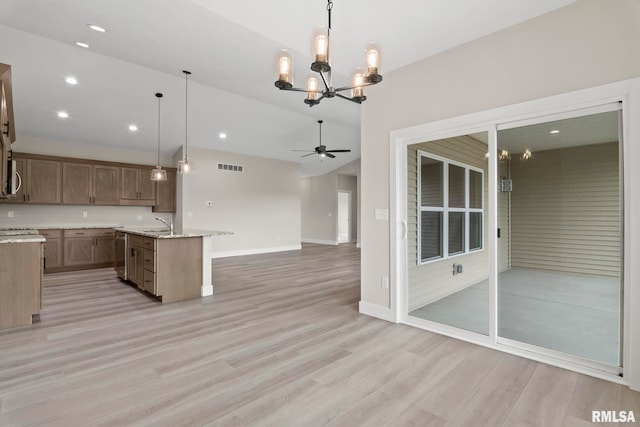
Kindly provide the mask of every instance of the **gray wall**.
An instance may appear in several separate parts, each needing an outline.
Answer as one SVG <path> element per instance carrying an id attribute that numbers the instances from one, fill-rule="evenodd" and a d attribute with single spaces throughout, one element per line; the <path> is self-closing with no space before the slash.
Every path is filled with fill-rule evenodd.
<path id="1" fill-rule="evenodd" d="M 178 175 L 178 212 L 176 216 L 178 224 L 184 228 L 231 231 L 234 235 L 214 237 L 212 241 L 212 257 L 299 249 L 301 238 L 300 172 L 298 163 L 270 159 L 193 147 L 189 147 L 189 155 L 195 170 L 194 174 Z M 217 170 L 218 162 L 243 166 L 243 173 Z M 206 206 L 207 201 L 213 202 L 211 207 Z"/>
<path id="2" fill-rule="evenodd" d="M 360 161 L 359 159 L 324 175 L 313 177 L 305 177 L 301 179 L 300 186 L 302 209 L 302 241 L 323 244 L 337 244 L 337 223 L 338 201 L 338 189 L 352 191 L 352 238 L 360 243 Z"/>

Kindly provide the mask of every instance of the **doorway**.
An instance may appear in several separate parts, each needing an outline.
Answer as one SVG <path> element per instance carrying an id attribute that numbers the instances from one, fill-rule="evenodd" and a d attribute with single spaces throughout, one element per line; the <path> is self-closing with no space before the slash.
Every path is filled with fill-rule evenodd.
<path id="1" fill-rule="evenodd" d="M 352 218 L 351 200 L 352 196 L 351 192 L 343 191 L 338 191 L 338 235 L 337 237 L 338 243 L 350 243 L 352 239 L 351 232 L 351 216 Z"/>

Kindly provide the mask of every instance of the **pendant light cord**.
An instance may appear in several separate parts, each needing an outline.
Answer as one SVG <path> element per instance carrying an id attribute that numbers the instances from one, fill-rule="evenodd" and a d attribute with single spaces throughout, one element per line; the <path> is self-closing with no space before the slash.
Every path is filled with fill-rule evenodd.
<path id="1" fill-rule="evenodd" d="M 162 97 L 162 93 L 156 93 L 156 97 L 158 98 L 158 134 L 157 138 L 158 142 L 157 147 L 157 165 L 159 168 L 160 164 L 160 135 L 161 123 L 160 102 Z"/>
<path id="2" fill-rule="evenodd" d="M 183 69 L 183 73 L 185 74 L 185 157 L 186 160 L 188 157 L 188 76 L 192 73 Z"/>
<path id="3" fill-rule="evenodd" d="M 328 14 L 328 35 L 329 35 L 331 28 L 331 12 L 333 7 L 333 3 L 332 0 L 328 0 L 327 8 Z"/>

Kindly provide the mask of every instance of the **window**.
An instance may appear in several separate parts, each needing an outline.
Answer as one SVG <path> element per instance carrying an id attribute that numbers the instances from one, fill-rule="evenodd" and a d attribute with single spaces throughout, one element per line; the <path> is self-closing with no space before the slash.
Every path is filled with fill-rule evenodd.
<path id="1" fill-rule="evenodd" d="M 474 167 L 419 151 L 418 173 L 419 239 L 418 245 L 419 263 L 442 259 L 483 249 L 483 170 Z"/>

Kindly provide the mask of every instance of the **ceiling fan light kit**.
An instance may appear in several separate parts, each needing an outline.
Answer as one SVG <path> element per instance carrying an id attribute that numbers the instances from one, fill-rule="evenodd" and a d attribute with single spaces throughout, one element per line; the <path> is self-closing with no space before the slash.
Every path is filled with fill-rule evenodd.
<path id="1" fill-rule="evenodd" d="M 365 87 L 379 83 L 384 78 L 379 74 L 380 60 L 380 50 L 376 43 L 370 43 L 365 52 L 366 72 L 358 69 L 354 72 L 350 86 L 335 88 L 332 83 L 330 59 L 330 45 L 331 13 L 333 6 L 332 0 L 328 0 L 327 4 L 328 22 L 328 27 L 317 29 L 314 35 L 313 54 L 314 61 L 309 68 L 319 75 L 320 80 L 314 75 L 308 77 L 305 88 L 295 88 L 293 80 L 293 58 L 290 52 L 284 50 L 279 54 L 277 62 L 277 79 L 274 85 L 281 90 L 306 92 L 307 96 L 303 101 L 311 107 L 318 104 L 322 99 L 337 97 L 360 104 L 366 100 Z M 350 96 L 342 93 L 350 91 Z"/>
<path id="2" fill-rule="evenodd" d="M 317 153 L 320 157 L 324 157 L 335 158 L 335 155 L 331 153 L 350 152 L 352 151 L 349 149 L 327 150 L 325 145 L 322 144 L 322 126 L 323 120 L 318 120 L 319 128 L 319 146 L 315 147 L 313 152 L 301 156 L 301 158 L 306 157 Z M 293 150 L 296 151 L 303 151 L 301 150 Z"/>

